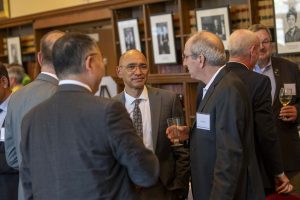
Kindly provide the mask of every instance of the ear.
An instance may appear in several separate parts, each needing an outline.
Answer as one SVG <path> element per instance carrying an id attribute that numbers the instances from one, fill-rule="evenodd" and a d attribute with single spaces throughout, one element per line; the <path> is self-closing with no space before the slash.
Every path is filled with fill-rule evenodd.
<path id="1" fill-rule="evenodd" d="M 42 54 L 40 50 L 37 55 L 38 62 L 41 67 L 42 64 Z"/>
<path id="2" fill-rule="evenodd" d="M 93 70 L 93 60 L 92 56 L 88 56 L 85 61 L 85 68 L 87 72 L 92 72 Z"/>
<path id="3" fill-rule="evenodd" d="M 204 68 L 205 64 L 204 66 L 205 62 L 205 58 L 201 53 L 197 58 L 198 61 L 201 68 Z"/>
<path id="4" fill-rule="evenodd" d="M 0 82 L 3 88 L 8 88 L 9 87 L 8 80 L 6 77 L 2 76 L 0 80 Z"/>
<path id="5" fill-rule="evenodd" d="M 123 68 L 121 66 L 117 66 L 116 71 L 117 76 L 122 79 L 123 75 L 123 72 L 121 68 Z"/>

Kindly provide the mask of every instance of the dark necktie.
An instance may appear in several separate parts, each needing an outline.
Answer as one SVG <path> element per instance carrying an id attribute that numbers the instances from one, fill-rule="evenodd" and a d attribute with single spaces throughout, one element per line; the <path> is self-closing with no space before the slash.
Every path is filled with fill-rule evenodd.
<path id="1" fill-rule="evenodd" d="M 141 99 L 137 99 L 133 102 L 135 103 L 133 111 L 133 124 L 136 130 L 138 136 L 143 137 L 143 130 L 142 117 L 141 112 L 139 106 L 140 101 L 141 103 Z"/>

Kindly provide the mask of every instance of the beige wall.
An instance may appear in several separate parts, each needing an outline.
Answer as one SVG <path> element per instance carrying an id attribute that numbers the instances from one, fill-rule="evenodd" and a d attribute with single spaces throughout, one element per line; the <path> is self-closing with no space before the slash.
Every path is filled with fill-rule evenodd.
<path id="1" fill-rule="evenodd" d="M 105 1 L 103 0 L 10 0 L 10 17 L 12 18 L 22 16 L 53 10 L 80 5 L 90 3 L 102 1 Z"/>

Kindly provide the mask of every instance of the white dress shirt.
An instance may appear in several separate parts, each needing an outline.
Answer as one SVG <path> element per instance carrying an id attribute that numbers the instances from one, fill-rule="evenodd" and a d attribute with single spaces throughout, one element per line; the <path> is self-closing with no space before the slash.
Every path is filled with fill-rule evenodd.
<path id="1" fill-rule="evenodd" d="M 140 96 L 137 99 L 141 99 L 141 101 L 139 105 L 140 111 L 141 109 L 143 128 L 143 142 L 146 148 L 147 148 L 153 151 L 154 153 L 153 144 L 152 133 L 151 118 L 150 105 L 149 101 L 148 92 L 146 86 L 144 86 L 144 89 Z M 131 96 L 124 90 L 125 98 L 125 106 L 132 120 L 133 116 L 134 102 L 136 99 L 136 98 Z"/>

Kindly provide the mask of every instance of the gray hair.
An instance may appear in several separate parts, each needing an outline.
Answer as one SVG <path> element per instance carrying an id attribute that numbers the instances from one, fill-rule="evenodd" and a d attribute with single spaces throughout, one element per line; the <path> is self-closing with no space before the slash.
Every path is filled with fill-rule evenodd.
<path id="1" fill-rule="evenodd" d="M 272 40 L 272 35 L 270 30 L 267 26 L 260 24 L 254 24 L 252 25 L 247 29 L 253 32 L 257 32 L 261 30 L 265 30 L 268 34 L 270 38 L 271 42 Z"/>
<path id="2" fill-rule="evenodd" d="M 201 54 L 205 57 L 206 61 L 209 65 L 216 66 L 221 66 L 225 64 L 226 62 L 226 56 L 223 43 L 222 42 L 220 38 L 214 34 L 206 31 L 202 31 L 197 33 L 190 38 L 190 50 L 192 54 L 193 59 Z"/>

